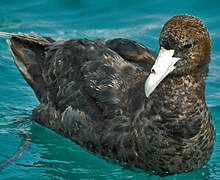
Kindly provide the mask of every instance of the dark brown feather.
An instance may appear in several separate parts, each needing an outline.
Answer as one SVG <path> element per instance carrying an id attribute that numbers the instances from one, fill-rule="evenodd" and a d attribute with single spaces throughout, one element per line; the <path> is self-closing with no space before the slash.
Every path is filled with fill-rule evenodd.
<path id="1" fill-rule="evenodd" d="M 205 81 L 208 70 L 208 64 L 210 60 L 210 39 L 207 31 L 199 20 L 191 16 L 183 15 L 175 17 L 166 23 L 161 34 L 160 41 L 161 46 L 175 48 L 176 56 L 184 59 L 177 64 L 176 70 L 164 79 L 148 99 L 144 95 L 144 84 L 156 57 L 155 53 L 137 42 L 124 39 L 116 39 L 108 41 L 102 40 L 73 39 L 65 41 L 57 41 L 35 35 L 7 34 L 11 36 L 10 45 L 16 63 L 19 69 L 36 94 L 41 104 L 33 110 L 33 120 L 69 138 L 91 151 L 113 159 L 126 162 L 130 165 L 164 175 L 190 171 L 201 167 L 208 162 L 212 153 L 215 139 L 215 131 L 210 112 L 205 102 Z M 194 47 L 186 49 L 188 41 L 195 41 Z M 188 36 L 187 31 L 193 33 Z"/>

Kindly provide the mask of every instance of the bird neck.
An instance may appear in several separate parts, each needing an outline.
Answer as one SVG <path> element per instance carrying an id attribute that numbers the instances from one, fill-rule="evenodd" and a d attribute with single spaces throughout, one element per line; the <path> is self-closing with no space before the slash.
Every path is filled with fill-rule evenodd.
<path id="1" fill-rule="evenodd" d="M 184 104 L 198 100 L 202 103 L 206 102 L 205 101 L 205 79 L 207 78 L 199 75 L 184 75 L 186 76 L 175 77 L 169 76 L 160 83 L 160 84 L 152 95 L 151 100 L 154 101 L 159 102 L 167 106 L 167 107 L 175 105 L 184 106 Z"/>
<path id="2" fill-rule="evenodd" d="M 211 115 L 205 103 L 205 78 L 200 78 L 190 75 L 179 77 L 178 78 L 170 77 L 169 76 L 158 86 L 156 91 L 152 95 L 149 102 L 148 106 L 148 110 L 154 113 L 153 114 L 152 119 L 156 126 L 160 129 L 165 127 L 171 130 L 171 134 L 176 137 L 179 136 L 179 137 L 188 138 L 193 136 L 199 133 L 201 124 L 205 121 L 211 119 Z"/>

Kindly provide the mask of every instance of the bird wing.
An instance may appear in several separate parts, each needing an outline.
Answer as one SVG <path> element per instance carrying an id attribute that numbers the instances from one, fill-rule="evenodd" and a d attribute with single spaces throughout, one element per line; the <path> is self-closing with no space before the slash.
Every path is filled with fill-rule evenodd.
<path id="1" fill-rule="evenodd" d="M 93 101 L 94 105 L 102 112 L 105 118 L 109 118 L 121 113 L 124 106 L 124 100 L 128 90 L 138 82 L 138 78 L 142 78 L 141 73 L 145 74 L 135 66 L 125 60 L 115 52 L 105 46 L 96 44 L 96 42 L 85 39 L 74 39 L 55 44 L 49 47 L 46 53 L 48 64 L 45 64 L 49 73 L 46 76 L 51 85 L 54 78 L 55 82 L 52 89 L 58 89 L 53 93 L 53 97 L 57 96 L 56 103 L 61 109 L 66 107 L 70 102 L 72 107 L 83 109 Z M 71 84 L 72 89 L 67 93 L 66 89 Z"/>
<path id="2" fill-rule="evenodd" d="M 118 53 L 120 56 L 127 60 L 131 62 L 135 62 L 139 64 L 147 66 L 152 65 L 153 65 L 157 56 L 157 54 L 153 51 L 148 48 L 142 44 L 138 42 L 131 40 L 120 38 L 115 38 L 117 39 L 110 40 L 106 42 L 106 46 L 111 49 Z"/>
<path id="3" fill-rule="evenodd" d="M 117 53 L 113 49 L 109 42 L 100 43 L 100 41 L 83 39 L 74 39 L 57 41 L 36 35 L 10 34 L 5 34 L 11 37 L 9 43 L 16 65 L 28 83 L 33 89 L 41 104 L 33 110 L 32 118 L 43 125 L 54 130 L 59 133 L 69 137 L 76 142 L 84 146 L 90 141 L 97 145 L 103 142 L 108 143 L 114 133 L 119 135 L 110 146 L 117 146 L 120 139 L 124 139 L 128 134 L 133 113 L 143 108 L 144 100 L 144 83 L 148 73 L 142 69 L 135 59 L 129 58 L 129 61 L 125 59 L 127 53 L 121 50 Z M 136 42 L 131 41 L 132 46 L 139 46 Z M 148 61 L 144 61 L 145 66 L 149 66 Z M 122 59 L 121 55 L 125 56 Z"/>
<path id="4" fill-rule="evenodd" d="M 64 110 L 71 102 L 73 107 L 83 106 L 81 102 L 83 100 L 89 104 L 92 100 L 96 104 L 98 108 L 104 112 L 105 116 L 114 116 L 114 110 L 116 114 L 124 110 L 118 107 L 124 106 L 130 89 L 135 89 L 135 84 L 137 84 L 146 77 L 146 73 L 139 68 L 137 62 L 144 61 L 145 66 L 150 66 L 154 60 L 155 54 L 142 45 L 134 41 L 123 39 L 116 39 L 101 43 L 85 39 L 73 39 L 65 41 L 55 41 L 48 37 L 42 37 L 34 33 L 28 34 L 0 33 L 0 35 L 9 36 L 12 38 L 8 42 L 17 66 L 26 80 L 35 92 L 40 102 L 45 103 L 50 101 L 59 108 Z M 77 98 L 81 96 L 81 100 Z M 133 64 L 128 61 L 133 61 Z"/>

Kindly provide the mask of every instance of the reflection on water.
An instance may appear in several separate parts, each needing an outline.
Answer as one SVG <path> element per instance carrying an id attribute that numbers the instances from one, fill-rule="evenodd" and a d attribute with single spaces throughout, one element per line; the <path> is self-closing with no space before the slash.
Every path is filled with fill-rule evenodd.
<path id="1" fill-rule="evenodd" d="M 22 139 L 21 143 L 18 148 L 16 152 L 11 156 L 5 159 L 1 162 L 0 163 L 0 171 L 2 170 L 14 162 L 15 162 L 21 158 L 24 152 L 30 148 L 30 144 L 31 144 L 30 140 L 31 140 L 29 135 L 24 129 L 22 126 L 24 122 L 17 121 L 16 123 L 17 125 L 16 124 L 16 129 L 22 133 L 22 135 L 26 136 Z M 2 131 L 0 132 L 2 135 L 2 133 L 6 134 L 6 131 Z"/>

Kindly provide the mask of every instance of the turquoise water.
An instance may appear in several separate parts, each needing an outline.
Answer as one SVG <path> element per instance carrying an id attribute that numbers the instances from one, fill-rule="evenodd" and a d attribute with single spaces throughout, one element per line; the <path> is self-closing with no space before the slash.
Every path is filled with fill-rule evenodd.
<path id="1" fill-rule="evenodd" d="M 58 39 L 79 38 L 85 38 L 94 39 L 100 37 L 104 37 L 108 39 L 120 37 L 136 40 L 157 51 L 159 47 L 158 40 L 159 34 L 164 23 L 173 16 L 179 14 L 189 14 L 200 17 L 209 30 L 212 40 L 212 61 L 210 65 L 210 70 L 206 85 L 206 100 L 214 119 L 217 132 L 217 136 L 214 153 L 210 161 L 205 167 L 190 173 L 184 173 L 163 178 L 149 174 L 139 170 L 133 170 L 125 169 L 118 165 L 106 161 L 86 151 L 69 140 L 56 134 L 50 130 L 30 121 L 32 109 L 39 104 L 31 88 L 27 85 L 15 66 L 7 46 L 5 39 L 0 38 L 0 169 L 2 162 L 6 163 L 0 173 L 0 179 L 115 179 L 144 179 L 155 180 L 160 179 L 171 180 L 194 179 L 211 179 L 216 180 L 220 179 L 220 139 L 219 135 L 220 131 L 220 61 L 217 60 L 220 58 L 220 26 L 219 22 L 220 16 L 220 1 L 217 0 L 213 1 L 187 0 L 183 2 L 179 1 L 168 1 L 156 0 L 152 1 L 140 0 L 42 0 L 35 1 L 17 0 L 0 0 L 0 31 L 27 33 L 33 31 L 40 34 Z M 10 163 L 3 161 L 11 157 Z"/>

